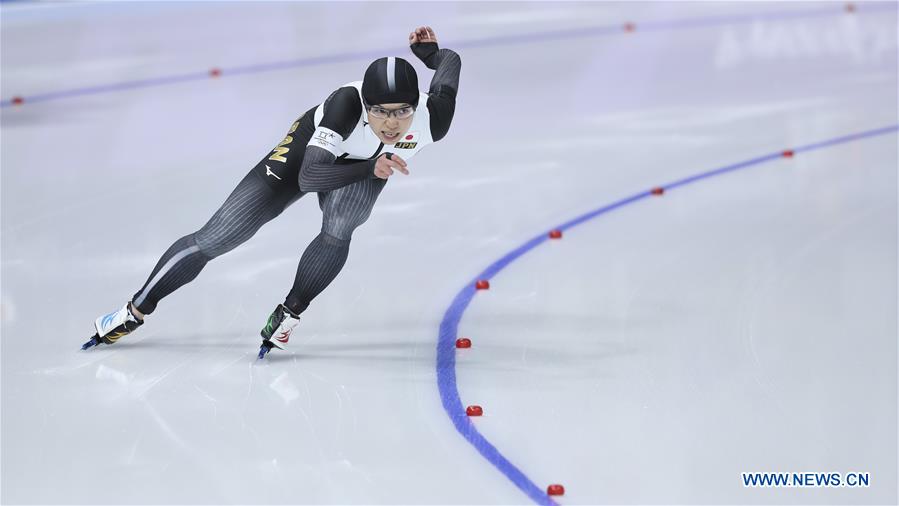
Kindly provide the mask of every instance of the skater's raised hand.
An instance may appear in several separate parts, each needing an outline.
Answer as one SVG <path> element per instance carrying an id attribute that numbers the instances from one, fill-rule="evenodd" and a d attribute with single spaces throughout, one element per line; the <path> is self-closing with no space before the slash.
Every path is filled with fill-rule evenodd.
<path id="1" fill-rule="evenodd" d="M 436 35 L 431 27 L 423 26 L 415 29 L 409 36 L 410 49 L 429 69 L 435 69 L 436 65 L 433 57 L 438 53 L 439 49 Z"/>
<path id="2" fill-rule="evenodd" d="M 375 176 L 385 180 L 393 174 L 395 169 L 405 175 L 409 174 L 406 162 L 398 155 L 391 153 L 384 153 L 376 161 L 374 172 Z"/>
<path id="3" fill-rule="evenodd" d="M 437 38 L 433 29 L 428 26 L 420 26 L 410 33 L 409 38 L 409 44 L 430 42 L 437 43 Z"/>

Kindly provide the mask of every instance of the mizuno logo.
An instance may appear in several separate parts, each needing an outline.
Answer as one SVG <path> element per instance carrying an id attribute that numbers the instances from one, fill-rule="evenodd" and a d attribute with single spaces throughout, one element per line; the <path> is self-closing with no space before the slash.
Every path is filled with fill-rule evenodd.
<path id="1" fill-rule="evenodd" d="M 268 165 L 266 165 L 266 175 L 268 176 L 272 176 L 279 180 L 281 180 L 281 178 L 276 174 L 272 171 Z"/>
<path id="2" fill-rule="evenodd" d="M 280 336 L 276 337 L 276 340 L 282 343 L 287 343 L 289 340 L 289 336 L 291 332 L 292 331 L 288 330 L 283 332 Z"/>

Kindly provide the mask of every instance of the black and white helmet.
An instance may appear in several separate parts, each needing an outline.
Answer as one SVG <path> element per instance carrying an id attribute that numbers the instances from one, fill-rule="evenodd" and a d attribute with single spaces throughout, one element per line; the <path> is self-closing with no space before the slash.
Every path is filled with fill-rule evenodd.
<path id="1" fill-rule="evenodd" d="M 362 86 L 362 95 L 367 107 L 373 105 L 388 103 L 407 103 L 417 108 L 419 95 L 417 74 L 413 66 L 404 59 L 397 57 L 383 57 L 371 63 L 365 73 Z"/>

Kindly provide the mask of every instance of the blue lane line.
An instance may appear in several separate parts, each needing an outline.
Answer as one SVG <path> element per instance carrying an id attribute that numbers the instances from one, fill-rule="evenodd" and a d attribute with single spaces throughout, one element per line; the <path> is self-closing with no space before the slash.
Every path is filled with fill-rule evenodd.
<path id="1" fill-rule="evenodd" d="M 467 283 L 455 297 L 445 313 L 439 329 L 436 367 L 438 388 L 444 408 L 459 433 L 488 461 L 537 504 L 546 505 L 557 504 L 549 496 L 517 467 L 502 455 L 497 448 L 480 433 L 465 412 L 458 392 L 455 367 L 456 359 L 455 341 L 458 335 L 458 325 L 465 311 L 471 302 L 476 292 L 475 284 L 477 280 L 489 280 L 511 263 L 529 251 L 548 240 L 548 232 L 553 229 L 566 230 L 613 210 L 638 201 L 652 195 L 651 190 L 646 190 L 586 213 L 541 233 L 498 259 Z M 783 151 L 774 153 L 704 172 L 663 185 L 665 191 L 710 177 L 717 176 L 782 158 Z M 865 138 L 878 136 L 899 131 L 899 124 L 839 137 L 794 148 L 794 154 L 816 150 Z"/>
<path id="2" fill-rule="evenodd" d="M 842 15 L 846 15 L 842 4 L 834 4 L 828 7 L 790 11 L 779 11 L 747 14 L 699 17 L 665 21 L 656 21 L 636 23 L 637 31 L 657 31 L 744 23 L 762 20 L 778 20 Z M 480 48 L 599 36 L 624 34 L 622 23 L 575 29 L 565 29 L 517 35 L 501 35 L 456 42 L 452 48 Z M 24 96 L 25 104 L 30 103 L 159 86 L 210 79 L 209 71 L 203 71 L 101 85 L 91 86 Z M 388 54 L 400 54 L 408 50 L 407 46 L 359 52 L 348 52 L 324 56 L 310 57 L 220 69 L 222 74 L 218 78 L 235 75 L 253 74 L 359 60 L 369 60 Z M 854 14 L 887 10 L 897 10 L 894 2 L 858 5 Z M 0 109 L 12 106 L 12 98 L 0 100 Z"/>

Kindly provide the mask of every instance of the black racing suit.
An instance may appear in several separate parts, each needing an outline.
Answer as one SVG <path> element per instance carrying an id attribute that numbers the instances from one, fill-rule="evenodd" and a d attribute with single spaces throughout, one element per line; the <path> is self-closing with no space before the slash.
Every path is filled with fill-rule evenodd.
<path id="1" fill-rule="evenodd" d="M 386 181 L 374 176 L 374 166 L 381 149 L 365 161 L 340 159 L 330 152 L 315 146 L 307 146 L 315 129 L 313 116 L 317 106 L 304 113 L 292 126 L 287 137 L 246 175 L 222 205 L 202 228 L 176 241 L 161 257 L 144 285 L 133 297 L 134 306 L 144 314 L 152 313 L 161 299 L 195 278 L 208 261 L 235 248 L 250 238 L 266 223 L 308 192 L 317 192 L 323 215 L 322 232 L 311 242 L 302 255 L 292 287 L 285 300 L 285 306 L 297 315 L 305 310 L 311 301 L 333 281 L 346 261 L 353 230 L 366 221 Z M 412 45 L 413 52 L 435 73 L 430 84 L 427 103 L 432 139 L 436 141 L 446 136 L 454 114 L 461 62 L 458 54 L 448 49 L 438 49 L 436 42 Z M 343 87 L 334 91 L 323 104 L 324 115 L 320 124 L 347 138 L 364 112 L 355 88 Z M 272 175 L 272 157 L 278 154 L 283 158 L 276 177 Z"/>

